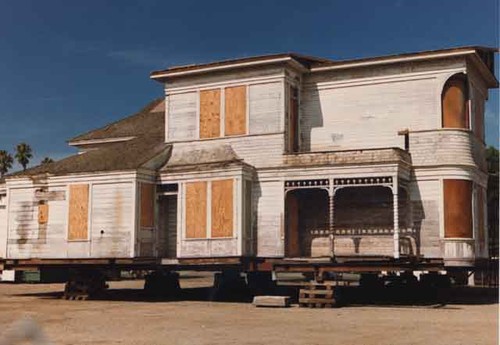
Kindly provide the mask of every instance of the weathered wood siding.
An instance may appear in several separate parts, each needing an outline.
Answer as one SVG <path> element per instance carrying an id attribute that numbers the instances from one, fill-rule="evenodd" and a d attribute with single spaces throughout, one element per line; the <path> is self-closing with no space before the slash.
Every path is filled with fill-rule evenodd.
<path id="1" fill-rule="evenodd" d="M 271 134 L 269 135 L 264 135 L 248 137 L 232 137 L 213 140 L 201 141 L 185 143 L 175 143 L 172 152 L 172 156 L 176 156 L 189 155 L 191 151 L 204 149 L 208 150 L 212 150 L 223 145 L 230 145 L 238 157 L 242 159 L 246 163 L 258 168 L 273 167 L 280 167 L 283 161 L 284 143 L 284 134 Z"/>
<path id="2" fill-rule="evenodd" d="M 6 191 L 0 190 L 0 258 L 5 258 L 6 254 L 7 242 L 7 198 Z"/>
<path id="3" fill-rule="evenodd" d="M 109 183 L 94 183 L 90 180 L 85 182 L 48 185 L 43 192 L 27 183 L 23 186 L 9 189 L 9 206 L 7 257 L 12 258 L 77 258 L 100 257 L 130 257 L 132 251 L 131 244 L 132 235 L 135 230 L 134 219 L 134 211 L 133 182 Z M 88 232 L 85 237 L 69 237 L 70 223 L 70 195 L 71 185 L 88 185 L 87 202 L 87 222 L 86 227 Z"/>
<path id="4" fill-rule="evenodd" d="M 476 167 L 484 171 L 486 168 L 486 163 L 484 145 L 468 131 L 463 130 L 443 129 L 437 130 L 409 133 L 409 151 L 412 157 L 412 163 L 415 168 L 440 165 L 461 166 L 465 166 Z"/>
<path id="5" fill-rule="evenodd" d="M 276 133 L 284 130 L 284 120 L 283 105 L 285 100 L 283 87 L 281 83 L 268 83 L 264 84 L 258 84 L 249 86 L 249 134 L 253 134 Z"/>
<path id="6" fill-rule="evenodd" d="M 92 229 L 91 240 L 91 253 L 92 257 L 129 257 L 130 249 L 131 244 L 130 235 L 134 229 L 133 210 L 135 206 L 133 196 L 133 183 L 111 183 L 107 184 L 93 184 L 92 190 L 91 229 Z"/>
<path id="7" fill-rule="evenodd" d="M 276 82 L 260 82 L 252 84 L 245 83 L 228 86 L 223 84 L 216 88 L 204 89 L 193 88 L 187 92 L 171 94 L 167 96 L 168 109 L 167 114 L 167 141 L 171 142 L 182 141 L 193 141 L 201 139 L 215 139 L 238 135 L 253 135 L 278 133 L 284 131 L 284 89 L 282 81 Z"/>
<path id="8" fill-rule="evenodd" d="M 427 257 L 442 257 L 440 246 L 440 215 L 442 211 L 441 200 L 441 183 L 439 179 L 418 179 L 411 182 L 409 186 L 412 214 L 412 223 L 411 227 L 415 235 L 419 240 L 419 244 L 416 251 Z"/>
<path id="9" fill-rule="evenodd" d="M 388 82 L 368 83 L 361 83 L 352 85 L 334 84 L 329 85 L 313 84 L 305 85 L 301 97 L 301 113 L 300 117 L 301 151 L 317 151 L 396 147 L 404 148 L 404 140 L 397 132 L 407 128 L 412 130 L 433 129 L 437 127 L 438 115 L 436 110 L 440 99 L 436 95 L 438 82 L 433 78 L 412 80 L 400 80 Z"/>
<path id="10" fill-rule="evenodd" d="M 55 200 L 49 201 L 47 203 L 49 210 L 49 217 L 47 223 L 43 224 L 39 223 L 38 218 L 39 202 L 35 196 L 35 187 L 28 187 L 26 188 L 9 189 L 9 208 L 7 257 L 12 258 L 28 258 L 32 257 L 36 258 L 51 257 L 57 258 L 66 257 L 67 253 L 68 210 L 67 203 L 67 191 L 66 187 L 55 187 L 49 188 L 49 192 L 61 192 L 61 197 Z"/>
<path id="11" fill-rule="evenodd" d="M 253 186 L 253 195 L 254 209 L 256 210 L 254 226 L 256 227 L 255 232 L 257 235 L 257 255 L 267 257 L 284 256 L 284 186 L 282 181 L 267 181 L 265 182 L 256 182 Z"/>
<path id="12" fill-rule="evenodd" d="M 197 120 L 198 96 L 197 92 L 188 92 L 186 93 L 171 95 L 167 97 L 168 110 L 167 108 L 167 137 L 169 141 L 186 140 L 192 140 L 198 137 L 197 131 L 198 127 Z"/>

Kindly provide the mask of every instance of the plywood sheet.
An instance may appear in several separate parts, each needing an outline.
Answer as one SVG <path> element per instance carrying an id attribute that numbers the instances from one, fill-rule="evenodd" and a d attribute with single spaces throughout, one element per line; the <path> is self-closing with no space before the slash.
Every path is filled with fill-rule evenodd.
<path id="1" fill-rule="evenodd" d="M 186 234 L 186 238 L 206 238 L 207 232 L 206 233 L 207 211 L 207 182 L 191 182 L 186 184 L 186 210 L 185 214 Z"/>
<path id="2" fill-rule="evenodd" d="M 88 239 L 88 218 L 89 196 L 89 184 L 79 184 L 77 185 L 70 185 L 69 190 L 70 190 L 69 207 L 69 219 L 68 240 L 84 240 Z"/>
<path id="3" fill-rule="evenodd" d="M 467 129 L 469 126 L 467 108 L 467 98 L 465 80 L 459 79 L 452 79 L 447 82 L 443 91 L 442 100 L 442 105 L 443 127 L 446 128 L 462 128 Z"/>
<path id="4" fill-rule="evenodd" d="M 456 180 L 448 179 L 443 181 L 444 191 L 444 214 L 445 236 L 447 238 L 473 238 L 472 227 L 472 182 L 468 180 Z"/>
<path id="5" fill-rule="evenodd" d="M 286 197 L 286 212 L 287 216 L 286 229 L 286 257 L 296 257 L 301 255 L 300 245 L 299 230 L 299 209 L 298 198 L 293 193 L 289 193 Z"/>
<path id="6" fill-rule="evenodd" d="M 155 184 L 141 183 L 141 219 L 140 221 L 141 227 L 149 228 L 154 227 L 154 212 Z"/>
<path id="7" fill-rule="evenodd" d="M 246 111 L 247 107 L 246 90 L 246 86 L 238 86 L 234 87 L 229 87 L 225 88 L 225 136 L 242 135 L 246 134 Z"/>
<path id="8" fill-rule="evenodd" d="M 47 224 L 48 220 L 49 212 L 49 207 L 48 203 L 44 202 L 38 205 L 38 222 L 40 225 L 43 224 Z"/>
<path id="9" fill-rule="evenodd" d="M 206 90 L 200 91 L 200 138 L 213 138 L 220 137 L 220 89 L 214 89 L 212 90 Z"/>
<path id="10" fill-rule="evenodd" d="M 211 218 L 212 222 L 211 227 L 212 233 L 212 237 L 233 237 L 233 231 L 234 220 L 233 209 L 233 180 L 230 179 L 214 181 L 213 180 L 211 188 Z"/>

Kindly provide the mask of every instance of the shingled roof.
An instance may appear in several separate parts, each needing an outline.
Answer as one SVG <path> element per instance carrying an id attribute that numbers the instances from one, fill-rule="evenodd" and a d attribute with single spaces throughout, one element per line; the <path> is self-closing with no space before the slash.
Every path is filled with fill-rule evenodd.
<path id="1" fill-rule="evenodd" d="M 134 114 L 102 127 L 77 136 L 67 141 L 71 144 L 77 142 L 92 140 L 108 139 L 130 137 L 136 137 L 144 135 L 164 135 L 164 99 L 156 99 L 148 104 L 138 112 Z"/>
<path id="2" fill-rule="evenodd" d="M 129 140 L 101 145 L 82 153 L 73 155 L 58 161 L 44 165 L 40 165 L 26 170 L 7 175 L 6 178 L 27 177 L 45 174 L 52 175 L 64 175 L 76 173 L 89 173 L 111 171 L 135 170 L 144 166 L 154 158 L 164 157 L 156 164 L 163 165 L 168 158 L 172 147 L 164 141 L 164 113 L 158 108 L 161 104 L 162 100 L 156 100 L 150 103 L 139 112 L 131 116 L 104 127 L 73 138 L 71 141 L 79 141 L 120 137 L 135 137 Z"/>

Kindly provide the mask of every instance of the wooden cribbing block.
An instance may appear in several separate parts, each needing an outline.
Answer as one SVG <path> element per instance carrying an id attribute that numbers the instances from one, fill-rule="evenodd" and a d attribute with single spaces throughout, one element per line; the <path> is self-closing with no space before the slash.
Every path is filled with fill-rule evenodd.
<path id="1" fill-rule="evenodd" d="M 253 304 L 258 307 L 289 307 L 290 305 L 290 297 L 288 296 L 255 296 L 253 300 Z"/>

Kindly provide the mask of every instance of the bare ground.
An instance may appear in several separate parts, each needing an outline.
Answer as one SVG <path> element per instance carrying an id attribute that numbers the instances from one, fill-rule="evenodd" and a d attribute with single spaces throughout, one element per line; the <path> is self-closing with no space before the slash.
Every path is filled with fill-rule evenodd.
<path id="1" fill-rule="evenodd" d="M 52 344 L 249 344 L 362 344 L 366 345 L 385 344 L 410 344 L 419 345 L 442 344 L 450 345 L 498 344 L 498 304 L 494 301 L 468 299 L 465 304 L 449 304 L 443 307 L 429 306 L 386 306 L 379 305 L 351 306 L 335 309 L 312 309 L 293 307 L 285 309 L 257 308 L 248 303 L 209 302 L 192 294 L 179 301 L 162 301 L 146 299 L 141 290 L 143 281 L 111 282 L 109 297 L 105 300 L 93 301 L 68 301 L 59 299 L 63 284 L 48 284 L 26 285 L 0 284 L 0 324 L 4 326 L 0 333 L 0 341 L 19 327 L 19 321 L 28 318 L 35 320 Z M 194 291 L 210 283 L 207 278 L 181 279 L 181 287 Z"/>

